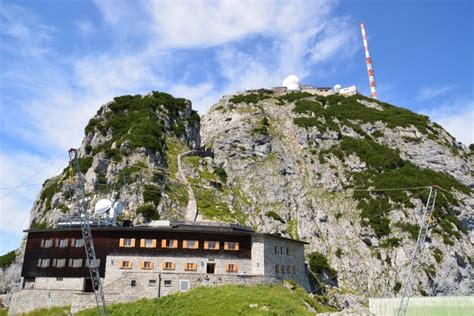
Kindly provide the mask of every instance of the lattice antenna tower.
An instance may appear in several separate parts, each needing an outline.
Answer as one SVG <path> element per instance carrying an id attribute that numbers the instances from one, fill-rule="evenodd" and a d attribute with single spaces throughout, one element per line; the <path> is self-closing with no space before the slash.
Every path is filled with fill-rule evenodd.
<path id="1" fill-rule="evenodd" d="M 90 219 L 87 210 L 87 201 L 85 197 L 85 190 L 81 175 L 77 149 L 70 149 L 69 154 L 70 166 L 74 163 L 77 170 L 78 181 L 77 181 L 81 194 L 81 202 L 79 203 L 80 221 L 86 256 L 86 264 L 88 264 L 91 279 L 96 301 L 98 314 L 101 315 L 108 315 L 106 303 L 100 276 L 99 269 L 90 226 Z"/>
<path id="2" fill-rule="evenodd" d="M 413 283 L 414 271 L 418 263 L 418 255 L 422 250 L 424 246 L 427 235 L 432 223 L 432 218 L 435 206 L 437 195 L 438 185 L 432 185 L 430 189 L 427 202 L 424 208 L 420 225 L 420 228 L 414 250 L 413 251 L 411 260 L 407 276 L 404 284 L 403 293 L 397 313 L 397 316 L 401 316 L 405 315 L 408 307 L 410 296 L 411 298 L 413 287 Z"/>
<path id="3" fill-rule="evenodd" d="M 372 98 L 377 99 L 376 86 L 375 81 L 374 70 L 371 58 L 369 52 L 368 44 L 365 30 L 365 26 L 363 22 L 361 22 L 360 25 L 362 36 L 365 51 L 366 61 L 367 68 L 369 81 L 371 94 Z"/>

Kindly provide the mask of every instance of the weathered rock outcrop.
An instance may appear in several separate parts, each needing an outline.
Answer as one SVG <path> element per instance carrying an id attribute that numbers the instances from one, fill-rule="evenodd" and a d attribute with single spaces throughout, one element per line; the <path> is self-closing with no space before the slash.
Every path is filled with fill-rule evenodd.
<path id="1" fill-rule="evenodd" d="M 130 219 L 136 223 L 158 218 L 184 219 L 188 208 L 194 210 L 194 202 L 188 203 L 188 197 L 194 195 L 199 218 L 246 224 L 265 232 L 277 233 L 309 241 L 308 252 L 317 251 L 323 254 L 337 274 L 337 286 L 333 300 L 342 307 L 356 308 L 364 296 L 392 296 L 398 293 L 406 276 L 410 256 L 415 244 L 421 210 L 427 198 L 427 187 L 432 184 L 440 185 L 445 191 L 440 190 L 432 228 L 420 258 L 420 264 L 415 273 L 415 293 L 425 295 L 468 295 L 474 292 L 470 276 L 472 272 L 471 262 L 474 237 L 473 196 L 468 187 L 472 182 L 471 153 L 438 125 L 424 116 L 358 95 L 349 97 L 336 95 L 324 97 L 301 93 L 274 95 L 270 93 L 247 93 L 224 97 L 200 120 L 189 101 L 154 92 L 146 96 L 123 96 L 103 106 L 88 124 L 80 150 L 80 162 L 90 206 L 100 198 L 119 199 L 126 207 L 120 219 Z M 72 213 L 79 194 L 69 183 L 70 175 L 67 167 L 60 175 L 46 182 L 32 209 L 32 227 L 52 226 L 60 217 Z M 199 148 L 198 155 L 182 155 L 181 169 L 189 181 L 184 185 L 178 174 L 178 155 Z M 357 189 L 408 189 L 368 192 Z"/>

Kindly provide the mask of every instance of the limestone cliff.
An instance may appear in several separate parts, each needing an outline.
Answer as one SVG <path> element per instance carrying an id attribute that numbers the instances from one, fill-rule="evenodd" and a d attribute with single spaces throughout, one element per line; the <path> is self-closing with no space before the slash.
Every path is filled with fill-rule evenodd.
<path id="1" fill-rule="evenodd" d="M 397 295 L 406 275 L 410 255 L 414 246 L 422 206 L 427 198 L 427 186 L 437 184 L 447 191 L 440 191 L 431 232 L 421 256 L 415 279 L 415 293 L 423 295 L 468 295 L 474 291 L 469 279 L 471 272 L 472 244 L 474 240 L 473 209 L 473 196 L 467 185 L 472 183 L 469 150 L 460 144 L 441 127 L 424 116 L 358 95 L 347 97 L 336 95 L 325 97 L 298 92 L 277 95 L 265 91 L 225 96 L 200 120 L 189 101 L 154 92 L 146 96 L 122 96 L 101 107 L 95 117 L 89 121 L 80 150 L 80 163 L 90 206 L 100 198 L 119 199 L 126 207 L 121 219 L 129 219 L 137 223 L 157 219 L 186 219 L 196 204 L 199 219 L 242 223 L 261 231 L 275 233 L 310 241 L 308 252 L 317 251 L 324 255 L 337 276 L 327 281 L 341 297 L 347 294 L 363 297 Z M 52 226 L 64 214 L 73 212 L 79 194 L 70 183 L 69 169 L 65 168 L 61 174 L 45 182 L 32 210 L 32 227 Z M 367 192 L 358 189 L 414 188 L 418 189 Z"/>

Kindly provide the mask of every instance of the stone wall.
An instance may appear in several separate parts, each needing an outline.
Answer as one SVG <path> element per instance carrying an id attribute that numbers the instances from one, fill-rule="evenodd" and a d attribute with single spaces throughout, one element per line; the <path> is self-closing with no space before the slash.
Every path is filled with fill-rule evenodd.
<path id="1" fill-rule="evenodd" d="M 46 278 L 40 277 L 42 278 L 35 278 L 34 289 L 43 289 L 64 290 L 71 290 L 82 291 L 84 286 L 84 278 Z"/>
<path id="2" fill-rule="evenodd" d="M 310 290 L 309 282 L 306 271 L 304 252 L 304 244 L 302 243 L 270 236 L 264 236 L 264 256 L 265 276 L 272 276 L 284 279 L 291 279 L 297 282 L 306 290 Z M 283 267 L 283 271 L 277 272 L 277 265 Z M 294 272 L 288 272 L 288 266 L 294 267 Z"/>
<path id="3" fill-rule="evenodd" d="M 64 306 L 71 305 L 72 300 L 74 295 L 80 293 L 79 291 L 57 290 L 46 290 L 30 289 L 28 290 L 24 289 L 17 292 L 13 293 L 9 308 L 8 315 L 16 315 L 38 309 L 45 308 L 49 308 L 59 306 Z"/>

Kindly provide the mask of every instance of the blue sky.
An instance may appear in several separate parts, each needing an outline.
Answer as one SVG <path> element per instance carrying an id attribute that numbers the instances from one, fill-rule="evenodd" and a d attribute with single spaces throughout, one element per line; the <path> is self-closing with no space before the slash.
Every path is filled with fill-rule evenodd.
<path id="1" fill-rule="evenodd" d="M 429 115 L 465 144 L 474 143 L 473 58 L 473 2 L 468 0 L 396 1 L 355 0 L 347 1 L 197 1 L 99 0 L 95 1 L 23 0 L 14 1 L 2 0 L 0 4 L 0 238 L 0 254 L 17 247 L 29 219 L 29 212 L 44 180 L 60 171 L 67 163 L 67 148 L 80 146 L 85 124 L 101 105 L 118 95 L 144 93 L 154 90 L 164 91 L 192 100 L 195 108 L 202 114 L 223 95 L 250 88 L 278 86 L 287 74 L 296 74 L 305 83 L 319 86 L 356 85 L 361 93 L 369 95 L 369 87 L 361 38 L 358 22 L 365 21 L 378 90 L 379 99 Z M 15 190 L 6 187 L 29 184 Z"/>

